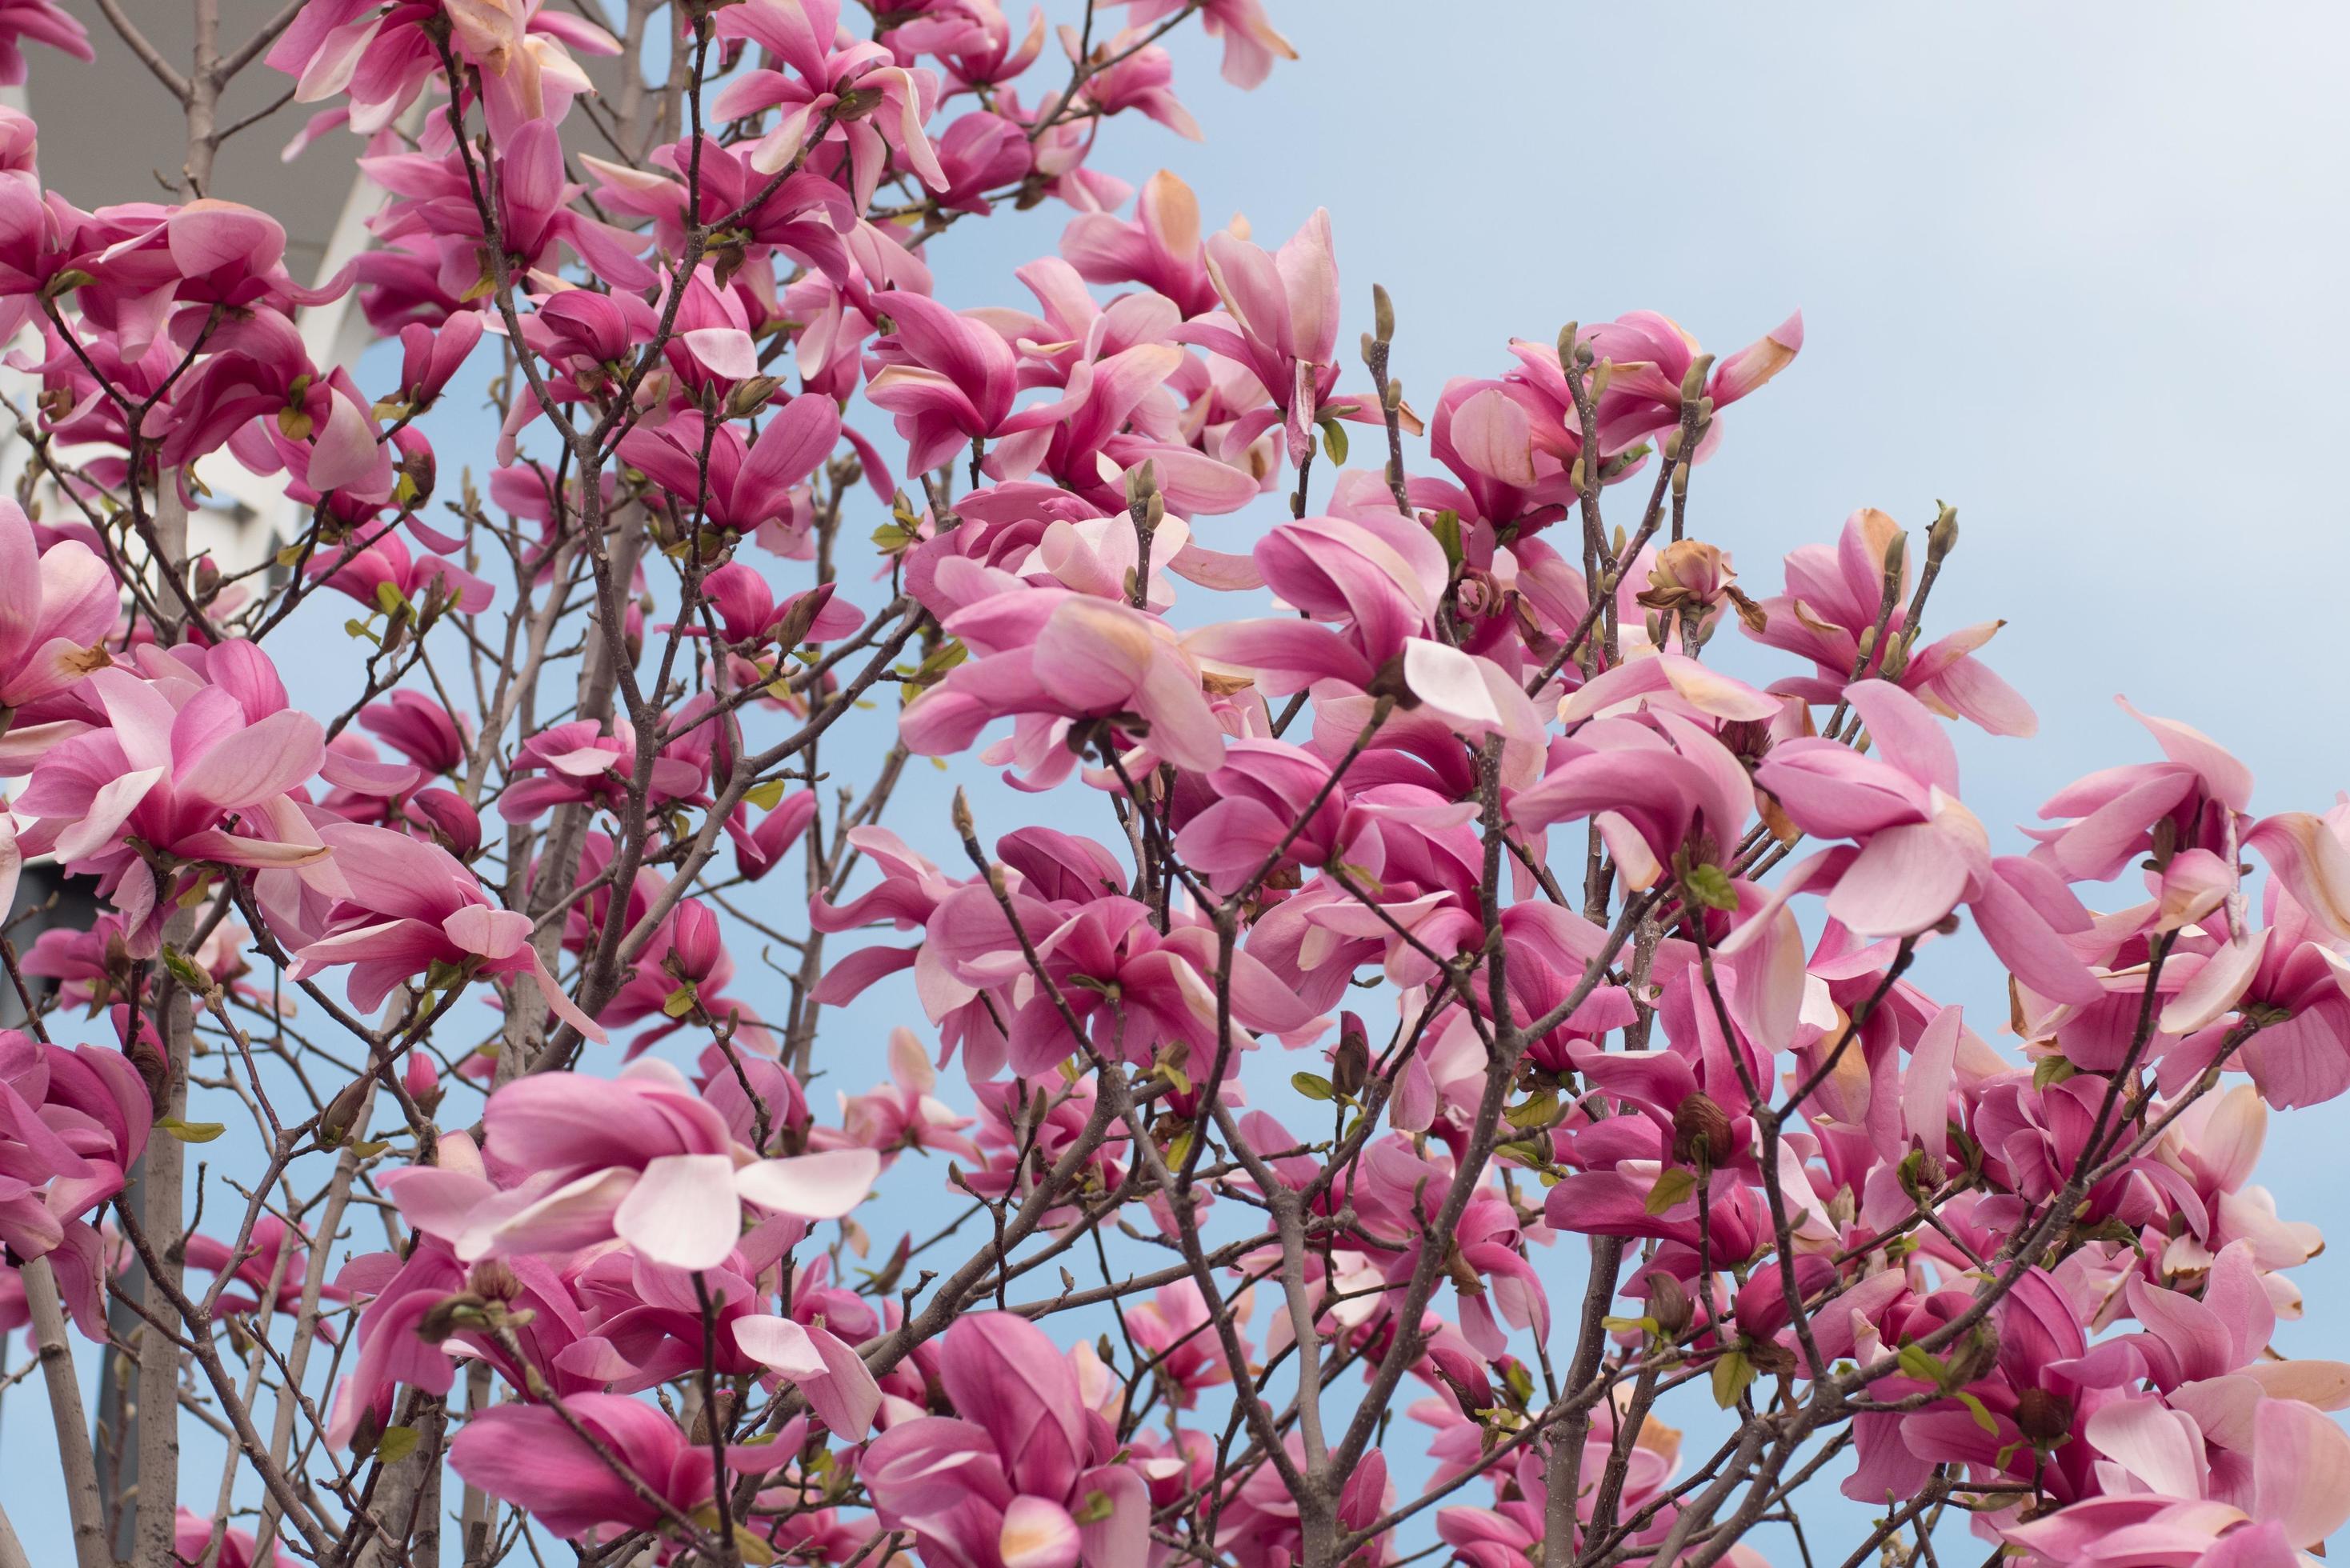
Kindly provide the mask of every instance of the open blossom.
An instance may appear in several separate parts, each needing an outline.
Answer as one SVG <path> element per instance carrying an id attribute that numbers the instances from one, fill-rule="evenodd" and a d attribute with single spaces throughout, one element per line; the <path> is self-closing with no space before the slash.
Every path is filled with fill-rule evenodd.
<path id="1" fill-rule="evenodd" d="M 870 1149 L 842 1149 L 795 1157 L 758 1158 L 736 1141 L 722 1118 L 666 1064 L 645 1059 L 608 1082 L 554 1075 L 522 1080 L 498 1091 L 485 1115 L 481 1165 L 411 1168 L 398 1179 L 398 1201 L 412 1224 L 450 1242 L 462 1262 L 528 1251 L 568 1251 L 616 1236 L 653 1262 L 681 1269 L 705 1269 L 721 1262 L 737 1242 L 744 1203 L 802 1220 L 838 1219 L 865 1197 L 879 1167 Z M 528 1172 L 516 1185 L 502 1186 L 491 1170 Z"/>
<path id="2" fill-rule="evenodd" d="M 1799 826 L 1824 838 L 1855 838 L 1862 850 L 1837 872 L 1827 912 L 1857 933 L 1904 936 L 1924 931 L 1964 903 L 1981 924 L 1985 939 L 2022 980 L 2045 994 L 2066 1000 L 2093 1001 L 2102 994 L 2062 934 L 2088 925 L 2070 895 L 2031 876 L 2029 862 L 1991 857 L 1984 827 L 1959 800 L 1956 759 L 1950 742 L 1923 702 L 1896 687 L 1875 680 L 1855 683 L 1846 694 L 1870 731 L 1875 749 L 1868 757 L 1824 740 L 1795 740 L 1775 747 L 1756 775 Z"/>
<path id="3" fill-rule="evenodd" d="M 1149 1560 L 1149 1501 L 1140 1474 L 1103 1450 L 1102 1428 L 1083 1405 L 1077 1368 L 1038 1329 L 1008 1314 L 966 1315 L 949 1330 L 940 1351 L 940 1377 L 956 1417 L 929 1416 L 894 1426 L 868 1447 L 858 1470 L 886 1526 L 910 1530 L 925 1552 L 942 1561 L 1071 1568 L 1080 1561 L 1110 1568 L 1142 1568 Z"/>

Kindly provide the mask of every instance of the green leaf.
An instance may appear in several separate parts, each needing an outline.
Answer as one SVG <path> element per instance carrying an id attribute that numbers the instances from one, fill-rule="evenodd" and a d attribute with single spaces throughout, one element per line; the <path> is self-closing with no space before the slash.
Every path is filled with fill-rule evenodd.
<path id="1" fill-rule="evenodd" d="M 207 1143 L 220 1137 L 226 1130 L 221 1123 L 189 1123 L 176 1117 L 163 1117 L 153 1124 L 155 1130 L 163 1132 L 183 1143 Z"/>
<path id="2" fill-rule="evenodd" d="M 1545 1090 L 1521 1105 L 1505 1112 L 1504 1120 L 1513 1128 L 1523 1130 L 1544 1127 L 1553 1125 L 1558 1118 L 1559 1104 L 1555 1092 Z"/>
<path id="3" fill-rule="evenodd" d="M 1733 1408 L 1743 1391 L 1755 1380 L 1756 1369 L 1742 1353 L 1732 1351 L 1719 1357 L 1712 1365 L 1711 1375 L 1712 1393 L 1719 1407 L 1725 1409 Z"/>
<path id="4" fill-rule="evenodd" d="M 379 582 L 375 590 L 374 598 L 380 608 L 387 615 L 396 615 L 408 607 L 408 600 L 396 586 L 389 582 Z"/>
<path id="5" fill-rule="evenodd" d="M 1192 1091 L 1191 1081 L 1179 1064 L 1171 1060 L 1161 1060 L 1156 1065 L 1156 1072 L 1171 1085 L 1176 1093 L 1189 1096 Z"/>
<path id="6" fill-rule="evenodd" d="M 1906 1374 L 1919 1380 L 1930 1383 L 1939 1388 L 1945 1386 L 1949 1372 L 1943 1361 L 1914 1344 L 1901 1346 L 1897 1357 L 1898 1364 Z"/>
<path id="7" fill-rule="evenodd" d="M 1608 1333 L 1624 1333 L 1638 1332 L 1647 1334 L 1656 1334 L 1659 1329 L 1654 1319 L 1647 1317 L 1635 1319 L 1611 1316 L 1602 1318 L 1602 1327 Z"/>
<path id="8" fill-rule="evenodd" d="M 1997 1423 L 1976 1395 L 1960 1390 L 1955 1396 L 1970 1412 L 1978 1427 L 1987 1435 L 1996 1435 L 1998 1430 Z"/>
<path id="9" fill-rule="evenodd" d="M 1432 527 L 1432 531 L 1445 556 L 1449 568 L 1458 568 L 1465 558 L 1461 525 L 1457 512 L 1446 508 L 1438 514 Z"/>
<path id="10" fill-rule="evenodd" d="M 1114 1504 L 1106 1491 L 1093 1490 L 1087 1492 L 1077 1509 L 1072 1511 L 1070 1517 L 1080 1525 L 1102 1522 L 1111 1517 L 1114 1511 Z"/>
<path id="11" fill-rule="evenodd" d="M 785 791 L 786 780 L 775 779 L 755 785 L 746 793 L 746 800 L 764 810 L 773 810 L 780 802 Z"/>
<path id="12" fill-rule="evenodd" d="M 421 1434 L 414 1427 L 394 1426 L 385 1429 L 379 1439 L 376 1449 L 376 1457 L 384 1465 L 395 1464 L 416 1450 L 421 1440 Z"/>
<path id="13" fill-rule="evenodd" d="M 1673 1166 L 1661 1170 L 1644 1203 L 1644 1210 L 1651 1217 L 1661 1216 L 1690 1198 L 1697 1187 L 1697 1174 L 1688 1167 Z"/>
<path id="14" fill-rule="evenodd" d="M 664 1001 L 662 1010 L 664 1016 L 673 1019 L 682 1018 L 691 1013 L 697 1004 L 696 988 L 691 981 L 679 985 Z"/>
<path id="15" fill-rule="evenodd" d="M 167 945 L 161 950 L 162 962 L 175 981 L 185 989 L 199 995 L 208 994 L 214 987 L 212 977 L 176 948 Z"/>
<path id="16" fill-rule="evenodd" d="M 1709 864 L 1692 867 L 1682 877 L 1683 886 L 1690 898 L 1705 908 L 1723 911 L 1734 911 L 1738 904 L 1736 892 L 1730 877 L 1721 867 Z"/>
<path id="17" fill-rule="evenodd" d="M 2064 1082 L 2076 1074 L 2077 1068 L 2062 1054 L 2053 1054 L 2040 1059 L 2034 1066 L 2033 1077 L 2033 1089 L 2037 1092 Z"/>
<path id="18" fill-rule="evenodd" d="M 1333 463 L 1343 467 L 1347 460 L 1348 441 L 1343 428 L 1335 418 L 1325 417 L 1317 422 L 1324 439 L 1325 449 Z"/>
<path id="19" fill-rule="evenodd" d="M 1292 1083 L 1296 1091 L 1310 1100 L 1327 1102 L 1336 1099 L 1336 1090 L 1330 1080 L 1323 1075 L 1300 1071 L 1293 1075 Z"/>

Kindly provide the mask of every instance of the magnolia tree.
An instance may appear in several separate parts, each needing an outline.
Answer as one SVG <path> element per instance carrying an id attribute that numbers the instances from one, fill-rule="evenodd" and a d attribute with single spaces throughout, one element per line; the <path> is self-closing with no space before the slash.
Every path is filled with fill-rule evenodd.
<path id="1" fill-rule="evenodd" d="M 57 1469 L 16 1411 L 0 1564 L 26 1568 L 25 1499 L 66 1516 L 77 1567 L 291 1564 L 1341 1564 L 1449 1556 L 1479 1568 L 1751 1565 L 1814 1537 L 1930 1568 L 1950 1552 L 2144 1568 L 2287 1568 L 2350 1517 L 2350 1366 L 2271 1349 L 2319 1236 L 2249 1183 L 2267 1115 L 2350 1088 L 2350 811 L 2255 813 L 2246 765 L 2183 723 L 2055 794 L 2006 854 L 1964 805 L 1950 727 L 2030 734 L 2033 711 L 1975 656 L 1995 628 L 1932 625 L 1959 527 L 1860 511 L 1755 598 L 1688 509 L 1693 472 L 1802 343 L 1797 318 L 1719 360 L 1651 313 L 1512 343 L 1414 409 L 1388 369 L 1395 314 L 1378 289 L 1342 290 L 1326 213 L 1271 250 L 1162 171 L 1135 187 L 1090 161 L 1103 120 L 1132 112 L 1192 136 L 1161 39 L 1202 28 L 1243 87 L 1292 54 L 1254 0 L 1124 0 L 1048 27 L 982 1 L 629 0 L 601 25 L 533 0 L 308 0 L 237 41 L 202 0 L 184 66 L 97 4 L 186 115 L 181 201 L 90 206 L 41 182 L 33 120 L 0 109 L 0 290 L 31 465 L 0 517 L 0 867 L 16 1029 L 0 1033 L 0 1311 L 37 1349 Z M 353 266 L 297 281 L 276 220 L 209 192 L 229 78 L 255 71 L 388 195 Z M 190 514 L 223 462 L 280 476 L 296 508 L 276 558 L 242 571 L 190 546 Z M 932 285 L 961 229 L 1003 205 L 1066 209 L 1057 248 L 970 298 Z M 1963 1012 L 1910 974 L 1934 942 L 1977 943 L 2010 979 Z M 22 78 L 18 36 L 88 57 L 87 35 L 49 0 L 9 0 L 0 73 Z M 297 324 L 350 293 L 387 352 L 317 363 Z M 434 440 L 487 465 L 452 484 Z M 987 790 L 932 792 L 930 761 Z"/>

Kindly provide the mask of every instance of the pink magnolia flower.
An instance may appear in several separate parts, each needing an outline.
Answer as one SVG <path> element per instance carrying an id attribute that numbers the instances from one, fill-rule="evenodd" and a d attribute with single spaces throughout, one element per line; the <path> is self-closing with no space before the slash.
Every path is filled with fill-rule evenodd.
<path id="1" fill-rule="evenodd" d="M 1986 832 L 1958 798 L 1956 752 L 1922 701 L 1898 688 L 1874 679 L 1853 684 L 1845 693 L 1866 724 L 1874 747 L 1867 756 L 1826 739 L 1797 739 L 1774 746 L 1757 771 L 1756 782 L 1773 794 L 1798 827 L 1819 837 L 1859 840 L 1859 855 L 1842 864 L 1826 903 L 1829 915 L 1865 936 L 1909 935 L 1925 931 L 1962 903 L 1970 909 L 1992 950 L 2024 983 L 2044 995 L 2064 1001 L 2095 1002 L 2105 994 L 2061 933 L 2087 929 L 2087 918 L 2069 893 L 2018 857 L 1992 858 Z"/>
<path id="2" fill-rule="evenodd" d="M 376 612 L 396 613 L 404 607 L 412 617 L 421 615 L 437 603 L 466 615 L 476 615 L 488 608 L 496 593 L 494 585 L 436 555 L 413 556 L 400 534 L 387 530 L 350 540 L 343 545 L 321 545 L 306 566 L 306 576 L 322 581 Z"/>
<path id="3" fill-rule="evenodd" d="M 1205 265 L 1225 310 L 1186 324 L 1177 335 L 1248 368 L 1272 400 L 1273 409 L 1257 417 L 1256 429 L 1284 423 L 1290 462 L 1301 462 L 1314 421 L 1322 416 L 1337 379 L 1338 281 L 1327 212 L 1320 209 L 1274 254 L 1226 232 L 1211 234 L 1205 243 Z"/>
<path id="4" fill-rule="evenodd" d="M 940 1355 L 940 1380 L 959 1417 L 929 1416 L 894 1425 L 868 1446 L 858 1469 L 885 1527 L 910 1531 L 927 1560 L 1013 1568 L 1145 1568 L 1151 1556 L 1149 1493 L 1137 1469 L 1112 1462 L 1118 1445 L 1107 1426 L 1083 1403 L 1077 1370 L 1035 1325 L 1007 1313 L 965 1314 L 946 1333 Z"/>
<path id="5" fill-rule="evenodd" d="M 480 974 L 528 976 L 556 1014 L 593 1041 L 606 1038 L 599 1025 L 581 1012 L 546 969 L 532 943 L 529 918 L 494 906 L 475 876 L 445 850 L 390 829 L 346 824 L 320 830 L 348 891 L 329 907 L 317 936 L 297 949 L 289 975 L 298 980 L 331 968 L 351 965 L 347 989 L 353 1007 L 373 1012 L 397 986 L 440 965 Z"/>
<path id="6" fill-rule="evenodd" d="M 1016 387 L 1014 350 L 992 327 L 956 313 L 933 299 L 899 290 L 876 298 L 875 306 L 888 317 L 891 330 L 875 343 L 868 363 L 867 396 L 875 405 L 895 415 L 897 431 L 910 444 L 906 465 L 911 472 L 935 468 L 963 446 L 993 437 L 1011 411 Z"/>
<path id="7" fill-rule="evenodd" d="M 276 1568 L 280 1561 L 274 1542 L 265 1550 L 250 1532 L 224 1527 L 218 1553 L 210 1560 L 218 1568 Z M 182 1560 L 192 1563 L 203 1561 L 213 1533 L 213 1524 L 186 1506 L 180 1506 L 174 1516 L 173 1552 Z"/>
<path id="8" fill-rule="evenodd" d="M 783 535 L 806 520 L 795 493 L 826 461 L 841 435 L 838 410 L 827 397 L 802 395 L 772 417 L 754 441 L 745 441 L 741 424 L 731 421 L 710 429 L 699 412 L 683 411 L 656 429 L 639 424 L 620 440 L 621 459 L 646 473 L 660 488 L 681 534 L 697 523 L 748 535 L 754 534 L 784 555 Z M 706 433 L 709 438 L 706 496 L 702 455 Z"/>
<path id="9" fill-rule="evenodd" d="M 27 78 L 27 67 L 19 41 L 28 38 L 57 49 L 73 58 L 88 62 L 96 58 L 84 26 L 50 0 L 8 0 L 0 8 L 0 86 L 21 86 Z"/>
<path id="10" fill-rule="evenodd" d="M 1296 51 L 1270 24 L 1260 0 L 1208 0 L 1201 6 L 1203 26 L 1210 36 L 1223 38 L 1222 78 L 1242 88 L 1253 89 L 1267 79 L 1275 58 L 1296 60 Z M 1123 0 L 1128 6 L 1129 26 L 1141 29 L 1181 9 L 1187 0 Z"/>
<path id="11" fill-rule="evenodd" d="M 592 1445 L 552 1407 L 516 1404 L 499 1405 L 469 1419 L 449 1448 L 449 1462 L 468 1483 L 526 1511 L 559 1537 L 574 1540 L 603 1526 L 620 1531 L 671 1529 L 668 1508 L 689 1517 L 709 1501 L 714 1486 L 708 1444 L 693 1442 L 671 1417 L 650 1404 L 620 1395 L 583 1393 L 563 1398 L 564 1410 L 597 1439 Z M 661 1501 L 646 1498 L 607 1461 L 598 1446 Z"/>
<path id="12" fill-rule="evenodd" d="M 120 615 L 120 590 L 106 562 L 78 540 L 62 539 L 40 548 L 32 524 L 20 507 L 12 501 L 0 503 L 0 711 L 13 709 L 70 687 L 104 659 L 102 648 Z"/>
<path id="13" fill-rule="evenodd" d="M 1190 186 L 1163 169 L 1143 183 L 1136 201 L 1135 218 L 1122 221 L 1106 213 L 1083 213 L 1071 221 L 1062 236 L 1060 252 L 1086 281 L 1096 284 L 1138 283 L 1174 302 L 1187 319 L 1213 310 L 1219 302 L 1216 285 L 1205 264 L 1197 200 Z"/>
<path id="14" fill-rule="evenodd" d="M 785 69 L 757 68 L 740 74 L 720 95 L 711 112 L 721 121 L 745 118 L 779 107 L 784 112 L 751 154 L 752 168 L 764 177 L 787 166 L 821 126 L 822 140 L 845 144 L 850 173 L 849 185 L 858 211 L 868 210 L 889 155 L 934 191 L 948 184 L 922 126 L 938 99 L 939 79 L 928 69 L 904 67 L 882 44 L 842 41 L 838 0 L 750 0 L 718 17 L 718 36 L 755 41 Z"/>
<path id="15" fill-rule="evenodd" d="M 1121 720 L 1151 753 L 1180 768 L 1205 772 L 1222 756 L 1222 736 L 1203 694 L 1199 667 L 1166 623 L 1120 604 L 1064 590 L 1034 588 L 999 594 L 952 614 L 944 624 L 974 655 L 903 710 L 899 728 L 904 742 L 919 755 L 947 755 L 965 749 L 993 719 L 1014 716 L 1020 722 L 1009 753 L 1029 769 L 1031 786 L 1042 787 L 1066 776 L 1077 760 L 1063 741 L 1076 720 Z"/>
<path id="16" fill-rule="evenodd" d="M 577 213 L 570 205 L 584 188 L 566 180 L 559 134 L 548 120 L 531 118 L 499 140 L 495 184 L 500 234 L 506 245 L 510 277 L 556 267 L 560 244 L 595 275 L 623 289 L 641 289 L 656 282 L 656 274 L 639 257 L 643 238 Z M 401 152 L 363 158 L 360 166 L 395 199 L 371 224 L 379 239 L 389 244 L 417 234 L 429 238 L 439 256 L 437 284 L 443 292 L 460 300 L 473 296 L 489 277 L 484 252 L 486 240 L 463 163 L 453 149 L 445 155 Z"/>
<path id="17" fill-rule="evenodd" d="M 899 1028 L 891 1031 L 889 1055 L 891 1082 L 856 1097 L 841 1096 L 842 1125 L 837 1136 L 843 1147 L 864 1147 L 881 1152 L 884 1169 L 904 1149 L 939 1150 L 974 1162 L 981 1157 L 976 1147 L 959 1134 L 972 1124 L 972 1118 L 960 1116 L 935 1096 L 936 1071 L 912 1031 Z"/>
<path id="18" fill-rule="evenodd" d="M 1770 689 L 1818 703 L 1838 701 L 1859 658 L 1859 639 L 1875 629 L 1884 594 L 1884 563 L 1890 542 L 1902 532 L 1890 516 L 1864 508 L 1848 518 L 1836 545 L 1807 545 L 1786 556 L 1786 592 L 1761 601 L 1762 628 L 1743 628 L 1750 638 L 1813 659 L 1816 675 L 1781 680 Z M 1963 717 L 1992 734 L 2028 736 L 2036 732 L 2037 719 L 2022 697 L 1972 655 L 2001 628 L 1995 620 L 1960 629 L 1923 647 L 1910 648 L 1894 682 L 1943 717 Z M 1899 638 L 1906 648 L 1913 550 L 1903 556 L 1892 616 L 1862 666 L 1862 677 L 1883 679 L 1886 658 Z"/>
<path id="19" fill-rule="evenodd" d="M 152 956 L 160 938 L 160 905 L 175 890 L 181 868 L 203 863 L 262 869 L 311 867 L 328 854 L 288 794 L 317 773 L 324 756 L 323 730 L 316 720 L 289 709 L 265 658 L 247 643 L 213 649 L 209 663 L 218 684 L 145 680 L 120 667 L 97 670 L 88 682 L 109 726 L 61 741 L 41 759 L 16 805 L 19 814 L 40 820 L 22 839 L 27 848 L 52 851 L 68 868 L 92 874 L 125 917 L 133 956 Z"/>
<path id="20" fill-rule="evenodd" d="M 608 32 L 584 18 L 534 0 L 475 0 L 448 6 L 402 5 L 385 10 L 376 0 L 328 0 L 304 7 L 264 58 L 273 68 L 296 78 L 295 100 L 309 104 L 348 95 L 351 130 L 370 136 L 390 125 L 443 69 L 428 27 L 445 16 L 450 45 L 462 62 L 478 71 L 485 115 L 494 139 L 502 145 L 527 122 L 560 122 L 573 97 L 594 88 L 568 51 L 611 57 L 620 47 Z"/>
<path id="21" fill-rule="evenodd" d="M 739 1143 L 721 1116 L 668 1064 L 644 1057 L 608 1082 L 566 1074 L 521 1078 L 494 1093 L 484 1113 L 484 1168 L 411 1168 L 391 1178 L 403 1215 L 418 1229 L 449 1241 L 462 1262 L 520 1252 L 567 1252 L 618 1236 L 650 1262 L 677 1269 L 712 1269 L 723 1262 L 741 1238 L 743 1203 L 801 1220 L 838 1219 L 864 1199 L 879 1169 L 879 1156 L 867 1148 L 761 1159 Z M 491 1179 L 494 1169 L 525 1173 L 515 1184 L 502 1187 Z"/>

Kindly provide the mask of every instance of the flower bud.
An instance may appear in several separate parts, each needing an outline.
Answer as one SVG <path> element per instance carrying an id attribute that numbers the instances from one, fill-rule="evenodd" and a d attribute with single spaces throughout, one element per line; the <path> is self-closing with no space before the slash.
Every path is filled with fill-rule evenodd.
<path id="1" fill-rule="evenodd" d="M 1694 358 L 1686 372 L 1681 384 L 1681 397 L 1684 403 L 1697 403 L 1703 394 L 1707 377 L 1711 369 L 1714 357 L 1710 354 L 1700 354 Z"/>
<path id="2" fill-rule="evenodd" d="M 1700 1090 L 1690 1094 L 1676 1108 L 1673 1116 L 1673 1151 L 1677 1160 L 1708 1169 L 1718 1168 L 1729 1162 L 1734 1152 L 1731 1125 L 1728 1115 L 1719 1104 Z"/>
<path id="3" fill-rule="evenodd" d="M 1374 335 L 1378 341 L 1384 343 L 1391 341 L 1394 334 L 1394 315 L 1391 298 L 1382 286 L 1374 283 L 1373 287 L 1374 320 Z"/>
<path id="4" fill-rule="evenodd" d="M 2036 1386 L 2024 1388 L 2018 1397 L 2013 1417 L 2022 1435 L 2037 1448 L 2047 1448 L 2071 1434 L 2074 1413 L 2070 1399 Z"/>
<path id="5" fill-rule="evenodd" d="M 336 1095 L 322 1114 L 316 1132 L 321 1147 L 338 1147 L 348 1140 L 361 1114 L 372 1084 L 371 1076 L 361 1075 Z"/>
<path id="6" fill-rule="evenodd" d="M 160 1047 L 142 1033 L 134 1039 L 126 1054 L 148 1091 L 154 1116 L 161 1116 L 167 1103 L 170 1071 L 168 1061 Z"/>
<path id="7" fill-rule="evenodd" d="M 1579 322 L 1569 322 L 1560 331 L 1556 341 L 1558 355 L 1563 367 L 1575 363 L 1579 351 Z"/>
<path id="8" fill-rule="evenodd" d="M 1349 1098 L 1358 1095 L 1367 1080 L 1370 1058 L 1367 1032 L 1359 1017 L 1351 1011 L 1342 1014 L 1340 1041 L 1333 1058 L 1332 1083 L 1337 1093 Z"/>
<path id="9" fill-rule="evenodd" d="M 409 1096 L 425 1115 L 430 1116 L 437 1106 L 443 1095 L 437 1066 L 430 1055 L 421 1049 L 412 1050 L 403 1074 L 402 1085 Z"/>
<path id="10" fill-rule="evenodd" d="M 1721 602 L 1736 576 L 1727 555 L 1715 546 L 1698 540 L 1687 539 L 1671 542 L 1658 555 L 1649 573 L 1649 587 L 1638 594 L 1638 602 L 1647 607 L 1669 610 L 1711 608 Z"/>
<path id="11" fill-rule="evenodd" d="M 723 417 L 728 420 L 738 420 L 749 417 L 764 408 L 782 384 L 779 378 L 761 374 L 738 382 L 728 392 L 723 408 Z"/>
<path id="12" fill-rule="evenodd" d="M 1669 1272 L 1656 1270 L 1644 1276 L 1648 1288 L 1648 1315 L 1657 1325 L 1659 1335 L 1666 1339 L 1675 1339 L 1687 1331 L 1693 1318 L 1693 1304 L 1679 1280 Z"/>
<path id="13" fill-rule="evenodd" d="M 1956 508 L 1938 502 L 1939 514 L 1928 531 L 1928 557 L 1929 564 L 1939 564 L 1955 545 L 1959 532 L 1956 518 Z"/>
<path id="14" fill-rule="evenodd" d="M 1142 504 L 1158 491 L 1155 462 L 1148 460 L 1128 471 L 1125 476 L 1125 490 L 1129 507 Z"/>

